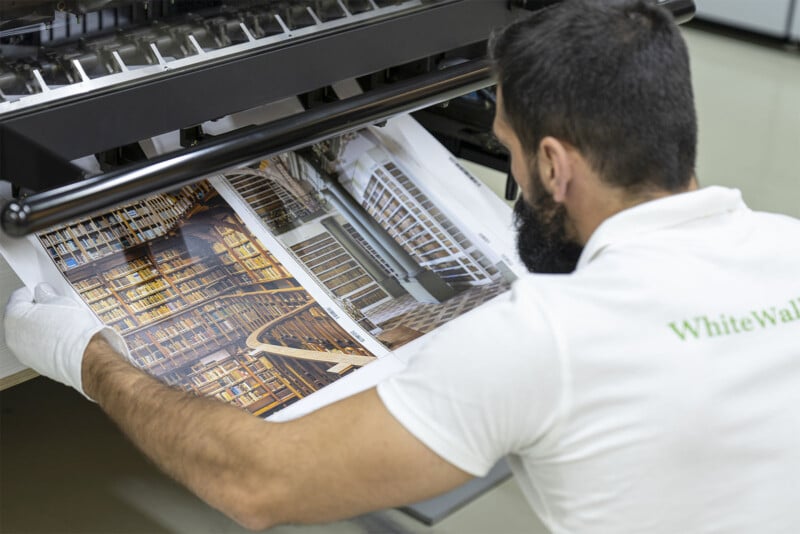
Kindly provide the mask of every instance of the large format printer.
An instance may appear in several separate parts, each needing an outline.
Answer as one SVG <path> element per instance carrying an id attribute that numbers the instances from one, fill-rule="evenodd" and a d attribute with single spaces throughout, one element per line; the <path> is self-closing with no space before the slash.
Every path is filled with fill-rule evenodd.
<path id="1" fill-rule="evenodd" d="M 247 1 L 237 2 L 182 0 L 114 1 L 78 0 L 70 2 L 16 2 L 3 15 L 0 73 L 0 178 L 35 194 L 5 210 L 3 228 L 8 234 L 22 234 L 143 194 L 170 187 L 271 152 L 281 151 L 490 85 L 489 67 L 481 59 L 490 30 L 508 23 L 519 11 L 504 1 L 427 1 L 317 0 L 302 2 Z M 308 112 L 287 120 L 212 139 L 198 127 L 204 122 L 298 95 Z M 144 162 L 138 141 L 180 129 L 184 147 L 180 164 Z M 356 77 L 364 93 L 353 101 L 337 102 L 331 84 Z M 93 155 L 101 161 L 104 174 L 90 178 L 71 161 Z"/>
<path id="2" fill-rule="evenodd" d="M 543 8 L 554 0 L 316 0 L 294 1 L 252 0 L 225 3 L 220 0 L 26 0 L 2 4 L 0 11 L 0 179 L 14 184 L 14 193 L 34 193 L 21 202 L 7 203 L 2 212 L 3 231 L 19 236 L 145 194 L 174 187 L 210 173 L 410 111 L 446 101 L 491 85 L 491 71 L 483 58 L 490 31 L 508 23 L 525 10 Z M 449 146 L 501 168 L 504 157 L 488 133 L 493 109 L 479 98 L 477 107 L 462 99 L 458 112 L 423 115 L 422 121 L 453 141 Z M 283 120 L 212 138 L 200 129 L 201 123 L 298 95 L 307 112 Z M 180 131 L 184 151 L 147 162 L 137 142 L 169 131 Z M 337 101 L 333 83 L 356 78 L 363 93 L 354 98 Z M 693 0 L 660 0 L 682 19 L 694 13 Z M 87 157 L 99 159 L 103 173 L 92 176 L 72 161 Z"/>
<path id="3" fill-rule="evenodd" d="M 1 207 L 0 224 L 5 235 L 21 236 L 152 193 L 169 190 L 220 171 L 410 112 L 456 155 L 508 172 L 508 157 L 490 133 L 494 110 L 491 68 L 485 59 L 487 39 L 493 31 L 529 11 L 543 8 L 559 0 L 248 0 L 227 3 L 219 0 L 20 0 L 0 3 L 0 180 L 10 186 L 10 199 Z M 254 110 L 288 98 L 298 98 L 305 111 L 264 122 Z M 148 158 L 141 142 L 170 132 L 177 133 L 181 146 L 174 151 Z M 694 0 L 654 0 L 670 9 L 680 22 L 694 15 Z M 464 494 L 419 510 L 417 514 L 431 521 L 463 500 Z M 229 117 L 236 128 L 214 133 L 203 125 Z M 483 487 L 505 477 L 508 471 L 500 468 Z M 517 194 L 510 179 L 505 194 L 510 200 Z"/>

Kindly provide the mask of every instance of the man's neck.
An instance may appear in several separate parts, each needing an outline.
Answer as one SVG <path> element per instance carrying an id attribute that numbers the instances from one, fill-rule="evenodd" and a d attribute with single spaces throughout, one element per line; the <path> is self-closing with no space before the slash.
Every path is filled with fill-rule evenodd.
<path id="1" fill-rule="evenodd" d="M 598 227 L 607 219 L 625 210 L 644 203 L 677 194 L 697 190 L 699 185 L 694 177 L 685 189 L 673 192 L 660 189 L 638 192 L 634 194 L 622 188 L 603 185 L 593 196 L 583 196 L 587 199 L 581 209 L 573 209 L 567 208 L 570 213 L 572 222 L 574 226 L 573 230 L 577 236 L 579 242 L 584 246 Z"/>

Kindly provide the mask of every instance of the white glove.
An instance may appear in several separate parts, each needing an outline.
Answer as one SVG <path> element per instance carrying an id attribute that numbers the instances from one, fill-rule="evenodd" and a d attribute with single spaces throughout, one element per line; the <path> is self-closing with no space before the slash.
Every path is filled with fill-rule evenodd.
<path id="1" fill-rule="evenodd" d="M 5 310 L 5 334 L 7 345 L 21 362 L 43 375 L 72 387 L 88 398 L 82 388 L 82 363 L 86 347 L 95 334 L 101 334 L 117 352 L 129 359 L 130 355 L 121 335 L 111 328 L 104 325 L 87 309 L 74 300 L 57 294 L 53 287 L 47 284 L 40 284 L 35 287 L 33 299 L 27 287 L 20 288 L 11 295 Z"/>

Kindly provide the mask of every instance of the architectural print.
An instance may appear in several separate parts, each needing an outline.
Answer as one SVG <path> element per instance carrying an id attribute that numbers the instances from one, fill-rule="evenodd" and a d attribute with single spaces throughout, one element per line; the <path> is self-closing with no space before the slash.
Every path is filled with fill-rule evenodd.
<path id="1" fill-rule="evenodd" d="M 308 395 L 375 358 L 332 319 L 281 263 L 253 236 L 232 209 L 206 181 L 172 193 L 155 195 L 98 215 L 49 230 L 37 236 L 59 269 L 98 317 L 123 335 L 136 365 L 169 384 L 200 395 L 213 396 L 264 417 Z M 275 199 L 264 197 L 263 212 L 284 226 L 293 224 L 291 218 L 320 209 L 288 182 Z"/>
<path id="2" fill-rule="evenodd" d="M 480 240 L 467 235 L 467 226 L 456 214 L 447 212 L 442 203 L 426 191 L 422 180 L 416 180 L 392 154 L 367 130 L 328 140 L 309 148 L 265 159 L 258 164 L 225 173 L 227 180 L 258 214 L 269 228 L 352 318 L 389 348 L 395 348 L 432 330 L 449 320 L 507 290 L 514 275 L 489 247 L 481 248 Z"/>

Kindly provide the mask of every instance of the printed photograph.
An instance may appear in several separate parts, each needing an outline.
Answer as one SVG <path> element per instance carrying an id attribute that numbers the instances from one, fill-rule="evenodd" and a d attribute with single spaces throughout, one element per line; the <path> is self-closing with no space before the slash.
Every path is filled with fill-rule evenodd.
<path id="1" fill-rule="evenodd" d="M 376 359 L 331 317 L 246 227 L 234 211 L 207 181 L 170 193 L 155 195 L 98 215 L 53 228 L 37 236 L 61 272 L 99 318 L 124 336 L 135 364 L 165 382 L 196 394 L 216 397 L 264 418 Z"/>
<path id="2" fill-rule="evenodd" d="M 451 213 L 425 189 L 424 180 L 419 180 L 367 129 L 326 141 L 308 148 L 265 159 L 256 164 L 224 173 L 226 179 L 247 202 L 267 226 L 350 316 L 388 348 L 394 349 L 418 337 L 507 290 L 515 276 L 497 254 L 475 237 L 468 235 L 468 214 Z"/>

